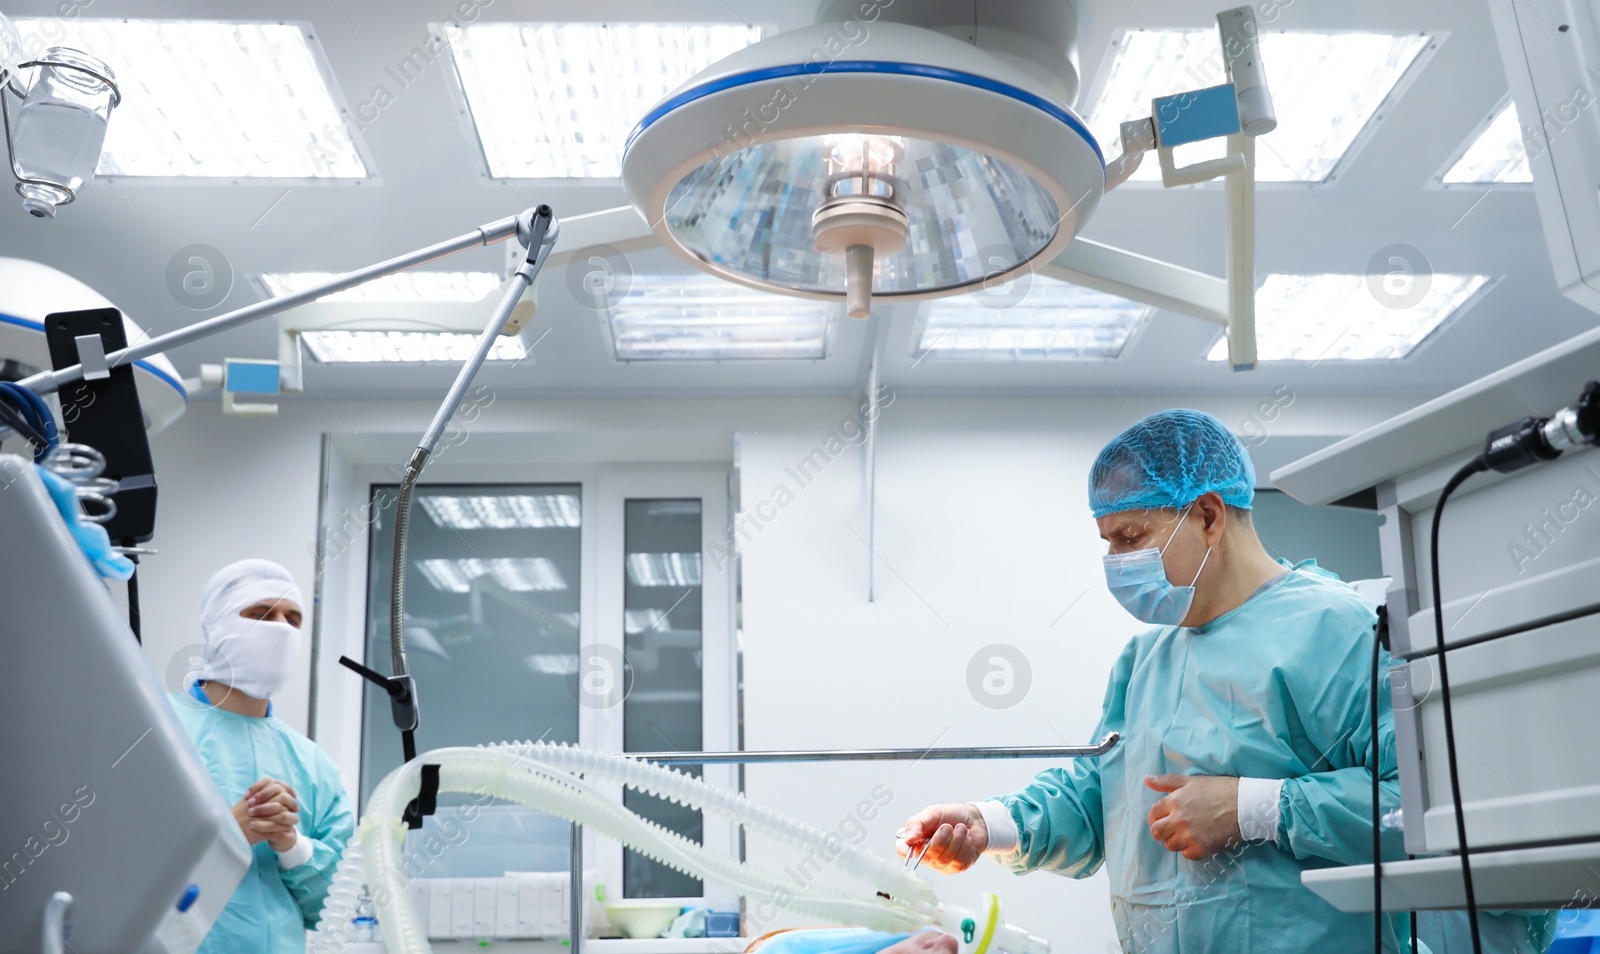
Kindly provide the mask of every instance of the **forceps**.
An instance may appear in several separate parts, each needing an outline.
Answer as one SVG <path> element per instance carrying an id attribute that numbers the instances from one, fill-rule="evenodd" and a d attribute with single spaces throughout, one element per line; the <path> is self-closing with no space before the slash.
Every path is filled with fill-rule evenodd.
<path id="1" fill-rule="evenodd" d="M 920 853 L 908 843 L 908 851 L 903 863 L 903 867 L 909 866 L 911 870 L 915 871 L 931 845 L 931 839 L 923 841 Z M 896 832 L 896 838 L 904 838 L 906 833 L 904 828 Z"/>

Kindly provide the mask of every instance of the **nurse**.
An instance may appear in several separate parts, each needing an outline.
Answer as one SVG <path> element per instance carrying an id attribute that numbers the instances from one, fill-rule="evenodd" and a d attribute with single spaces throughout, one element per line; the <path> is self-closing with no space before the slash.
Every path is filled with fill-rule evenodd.
<path id="1" fill-rule="evenodd" d="M 1375 726 L 1369 712 L 1376 606 L 1311 560 L 1292 565 L 1270 558 L 1251 524 L 1254 469 L 1240 442 L 1215 417 L 1192 410 L 1167 410 L 1142 419 L 1103 448 L 1089 473 L 1089 501 L 1108 551 L 1103 566 L 1110 592 L 1133 616 L 1153 626 L 1128 643 L 1110 675 L 1096 737 L 1115 730 L 1123 740 L 1105 756 L 1043 771 L 1026 788 L 982 802 L 932 805 L 905 823 L 898 850 L 927 845 L 924 862 L 946 872 L 964 871 L 986 852 L 1018 873 L 1041 869 L 1081 879 L 1105 866 L 1110 876 L 1113 917 L 1123 951 L 1160 954 L 1372 951 L 1373 915 L 1342 913 L 1302 886 L 1299 874 L 1312 868 L 1372 863 L 1372 769 L 1377 749 L 1381 811 L 1399 806 L 1398 773 L 1386 681 L 1380 681 L 1380 716 Z M 1487 915 L 1513 942 L 1499 951 L 1539 952 L 1549 945 L 1548 916 Z M 1395 952 L 1408 923 L 1398 914 L 1381 925 L 1383 949 Z M 1405 858 L 1401 833 L 1382 832 L 1384 859 Z"/>
<path id="2" fill-rule="evenodd" d="M 201 945 L 200 954 L 288 953 L 305 951 L 305 930 L 315 925 L 354 823 L 335 764 L 310 740 L 272 715 L 271 698 L 284 687 L 300 652 L 303 599 L 293 579 L 285 568 L 265 560 L 244 560 L 223 568 L 210 579 L 203 594 L 201 622 L 207 648 L 196 680 L 185 693 L 172 694 L 177 715 L 228 803 L 254 854 L 251 867 Z"/>

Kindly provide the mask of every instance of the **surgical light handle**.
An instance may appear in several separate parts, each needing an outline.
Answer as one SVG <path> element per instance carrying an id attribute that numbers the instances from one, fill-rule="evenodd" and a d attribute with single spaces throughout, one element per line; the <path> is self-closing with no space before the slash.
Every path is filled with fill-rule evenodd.
<path id="1" fill-rule="evenodd" d="M 531 229 L 535 210 L 529 209 L 520 214 L 495 221 L 459 236 L 346 274 L 303 290 L 259 302 L 140 342 L 106 355 L 106 363 L 109 368 L 119 367 L 210 336 L 406 269 L 479 245 L 490 245 L 515 236 L 527 243 L 532 237 Z M 83 377 L 84 368 L 79 364 L 51 371 L 44 371 L 23 379 L 17 383 L 40 395 L 52 393 Z"/>

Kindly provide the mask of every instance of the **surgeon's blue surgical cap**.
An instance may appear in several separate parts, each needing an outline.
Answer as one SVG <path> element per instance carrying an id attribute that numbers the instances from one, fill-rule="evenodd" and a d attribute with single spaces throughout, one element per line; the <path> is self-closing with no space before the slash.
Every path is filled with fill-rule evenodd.
<path id="1" fill-rule="evenodd" d="M 1255 484 L 1255 470 L 1243 445 L 1218 419 L 1203 412 L 1185 409 L 1169 409 L 1145 417 L 1109 442 L 1098 455 L 1089 474 L 1089 501 L 1095 518 L 1128 510 L 1186 506 L 1208 492 L 1217 492 L 1225 504 L 1246 510 L 1251 508 Z"/>

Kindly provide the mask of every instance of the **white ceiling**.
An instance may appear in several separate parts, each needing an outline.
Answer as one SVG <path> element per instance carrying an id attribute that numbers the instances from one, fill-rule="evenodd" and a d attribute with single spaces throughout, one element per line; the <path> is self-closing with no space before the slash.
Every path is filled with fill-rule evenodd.
<path id="1" fill-rule="evenodd" d="M 898 393 L 1225 393 L 1269 396 L 1285 384 L 1298 393 L 1438 394 L 1592 327 L 1595 317 L 1557 294 L 1529 187 L 1430 189 L 1426 185 L 1502 98 L 1507 88 L 1483 0 L 1277 0 L 1276 29 L 1426 31 L 1440 38 L 1431 58 L 1327 185 L 1263 184 L 1258 197 L 1258 269 L 1265 272 L 1365 272 L 1377 250 L 1398 243 L 1415 247 L 1435 271 L 1492 273 L 1497 286 L 1404 361 L 1371 364 L 1269 365 L 1237 375 L 1202 359 L 1220 328 L 1174 313 L 1157 312 L 1118 361 L 1017 364 L 912 362 L 915 304 L 884 307 L 882 380 Z M 616 180 L 487 180 L 446 79 L 441 58 L 360 133 L 378 182 L 308 185 L 97 180 L 52 221 L 30 219 L 9 196 L 0 196 L 0 255 L 37 259 L 86 280 L 155 334 L 250 303 L 260 297 L 246 276 L 263 272 L 348 270 L 441 240 L 542 202 L 566 217 L 626 204 Z M 480 379 L 500 393 L 625 394 L 845 393 L 860 385 L 868 323 L 839 318 L 827 359 L 817 363 L 617 364 L 609 358 L 600 317 L 572 294 L 563 268 L 542 275 L 530 340 L 549 329 L 529 363 L 485 370 Z M 81 14 L 93 17 L 278 19 L 311 23 L 347 105 L 369 98 L 377 84 L 395 85 L 386 72 L 458 5 L 437 0 L 277 0 L 247 4 L 166 0 L 97 0 Z M 1214 186 L 1173 190 L 1130 186 L 1108 195 L 1084 235 L 1219 275 L 1223 267 L 1222 192 Z M 1229 0 L 1080 0 L 1079 56 L 1086 101 L 1117 31 L 1129 28 L 1204 28 Z M 737 19 L 784 30 L 809 24 L 817 6 L 812 0 L 592 0 L 581 7 L 583 19 L 707 22 Z M 306 361 L 308 396 L 442 395 L 454 367 L 323 366 Z M 199 242 L 221 250 L 234 270 L 233 292 L 210 312 L 191 311 L 169 294 L 165 273 L 175 251 Z M 223 357 L 275 357 L 274 328 L 266 321 L 176 350 L 170 356 L 185 376 Z M 577 19 L 572 2 L 497 0 L 480 8 L 484 20 L 531 21 Z M 626 256 L 636 274 L 687 270 L 670 252 L 655 248 Z M 504 252 L 498 247 L 465 252 L 433 267 L 500 270 Z M 13 17 L 52 16 L 57 0 L 9 0 L 4 11 Z"/>

